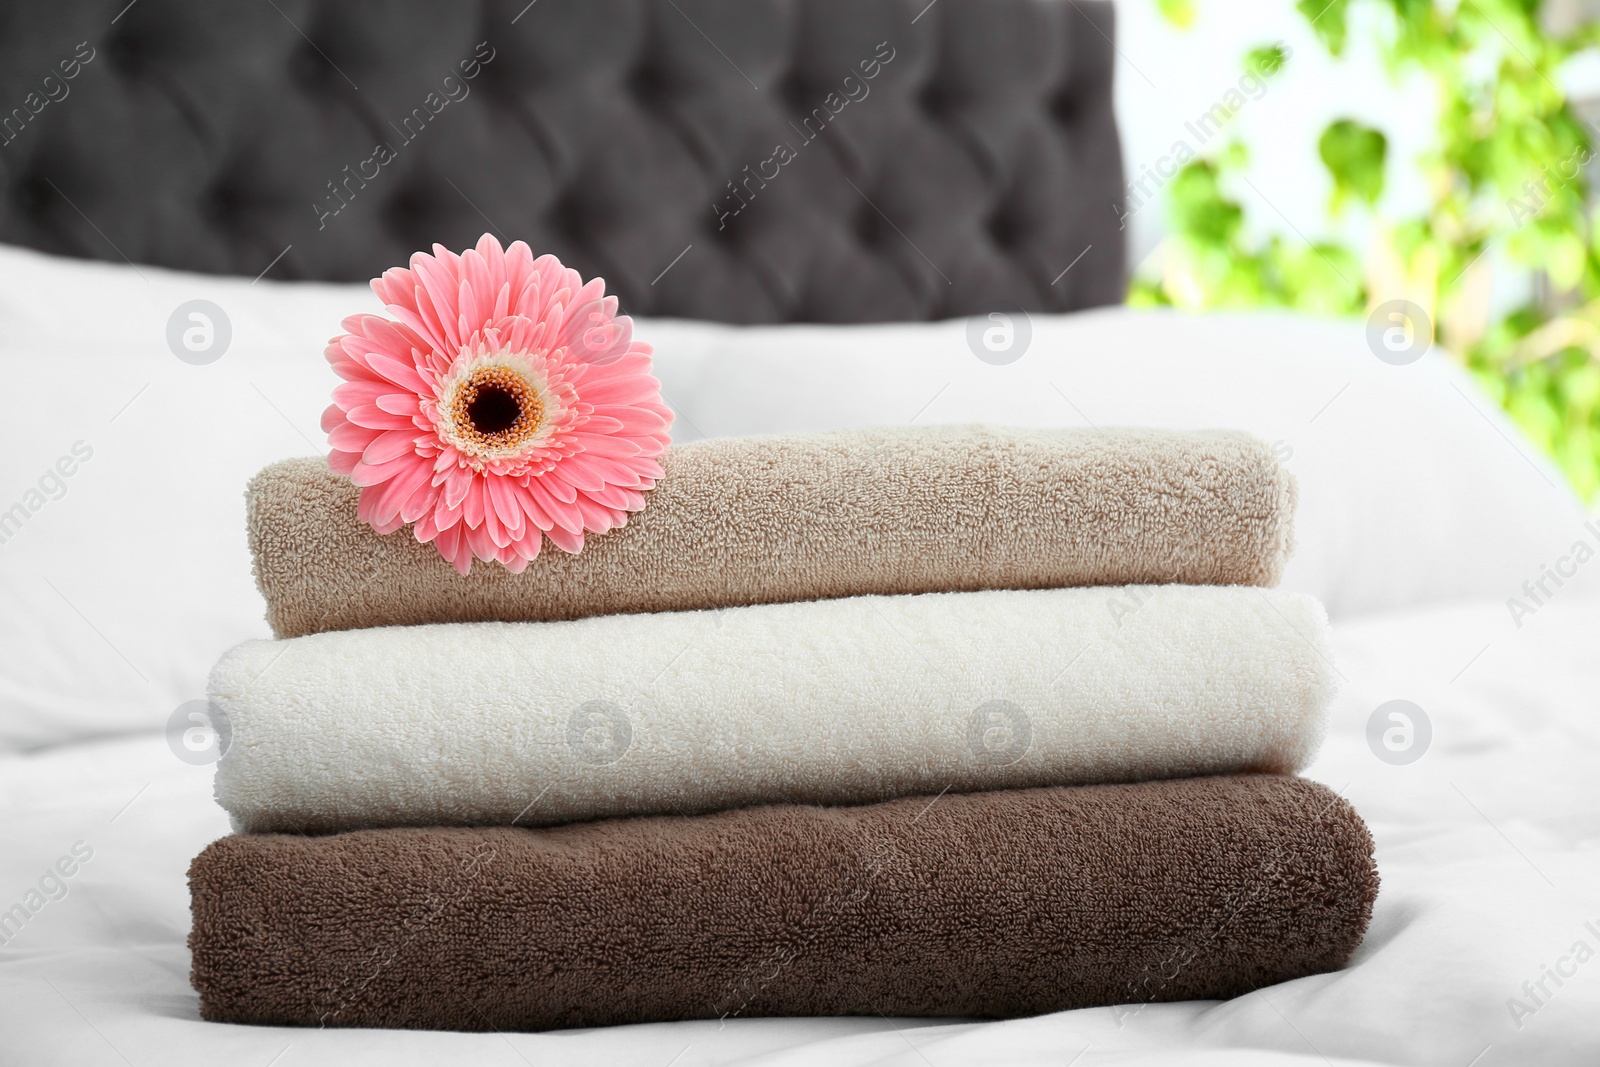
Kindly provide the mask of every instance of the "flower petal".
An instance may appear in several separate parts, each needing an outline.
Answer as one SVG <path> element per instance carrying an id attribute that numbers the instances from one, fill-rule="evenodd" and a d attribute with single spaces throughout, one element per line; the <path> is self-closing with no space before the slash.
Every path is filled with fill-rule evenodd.
<path id="1" fill-rule="evenodd" d="M 363 454 L 368 446 L 382 432 L 346 422 L 341 422 L 328 431 L 328 441 L 335 450 L 354 453 L 358 455 Z"/>
<path id="2" fill-rule="evenodd" d="M 553 544 L 570 554 L 577 554 L 582 551 L 584 539 L 582 533 L 572 533 L 557 526 L 546 532 L 545 536 L 549 537 Z"/>
<path id="3" fill-rule="evenodd" d="M 417 456 L 415 445 L 416 433 L 412 430 L 390 430 L 382 433 L 369 443 L 363 453 L 363 462 L 371 466 L 376 466 L 404 456 Z M 419 468 L 424 476 L 431 475 L 430 465 L 419 463 Z"/>

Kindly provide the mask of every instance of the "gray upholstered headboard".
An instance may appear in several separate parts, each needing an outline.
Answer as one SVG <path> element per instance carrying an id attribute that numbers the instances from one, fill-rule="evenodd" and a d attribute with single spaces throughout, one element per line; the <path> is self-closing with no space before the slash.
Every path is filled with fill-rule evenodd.
<path id="1" fill-rule="evenodd" d="M 248 0 L 0 0 L 0 241 L 66 254 L 281 279 L 364 280 L 434 242 L 461 249 L 486 230 L 555 254 L 586 275 L 603 275 L 628 312 L 739 322 L 903 320 L 954 317 L 1005 303 L 1054 312 L 1118 302 L 1123 297 L 1122 168 L 1112 108 L 1113 8 L 1096 0 Z"/>

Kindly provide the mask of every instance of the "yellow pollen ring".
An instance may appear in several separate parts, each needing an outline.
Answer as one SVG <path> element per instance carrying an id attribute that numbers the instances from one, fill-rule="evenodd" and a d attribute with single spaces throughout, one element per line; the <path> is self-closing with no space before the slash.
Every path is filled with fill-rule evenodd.
<path id="1" fill-rule="evenodd" d="M 538 432 L 544 418 L 544 407 L 531 383 L 514 369 L 501 365 L 491 365 L 478 368 L 455 389 L 448 411 L 449 420 L 460 442 L 473 451 L 496 452 L 517 448 Z"/>

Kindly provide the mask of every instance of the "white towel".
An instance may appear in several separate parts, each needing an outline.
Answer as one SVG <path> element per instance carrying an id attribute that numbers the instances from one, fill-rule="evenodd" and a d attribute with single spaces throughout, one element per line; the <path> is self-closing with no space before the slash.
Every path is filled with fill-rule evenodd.
<path id="1" fill-rule="evenodd" d="M 539 825 L 618 815 L 700 812 L 773 802 L 858 803 L 914 794 L 1133 780 L 1245 771 L 1292 772 L 1306 765 L 1322 739 L 1335 676 L 1325 613 L 1309 596 L 1247 587 L 1143 586 L 866 597 L 688 612 L 597 617 L 571 622 L 454 624 L 343 631 L 241 645 L 224 656 L 211 675 L 210 699 L 232 728 L 231 744 L 216 770 L 216 796 L 241 831 L 324 831 L 403 825 Z"/>

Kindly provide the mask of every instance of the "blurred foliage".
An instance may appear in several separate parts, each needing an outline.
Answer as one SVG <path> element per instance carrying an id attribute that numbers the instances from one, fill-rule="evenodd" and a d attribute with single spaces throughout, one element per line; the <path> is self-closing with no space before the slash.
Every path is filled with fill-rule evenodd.
<path id="1" fill-rule="evenodd" d="M 1186 28 L 1193 24 L 1196 13 L 1194 0 L 1156 0 L 1162 15 L 1170 22 L 1182 28 Z"/>
<path id="2" fill-rule="evenodd" d="M 1546 28 L 1542 0 L 1300 0 L 1296 5 L 1325 49 L 1337 58 L 1349 44 L 1351 8 L 1365 8 L 1359 26 L 1376 25 L 1378 50 L 1393 77 L 1421 75 L 1438 100 L 1435 144 L 1420 160 L 1429 202 L 1421 215 L 1393 218 L 1382 207 L 1389 143 L 1382 132 L 1345 117 L 1328 124 L 1316 146 L 1332 183 L 1329 219 L 1363 224 L 1368 240 L 1359 251 L 1333 239 L 1310 244 L 1298 234 L 1252 238 L 1244 206 L 1228 189 L 1245 178 L 1246 149 L 1236 143 L 1186 163 L 1164 187 L 1172 232 L 1163 245 L 1158 275 L 1135 278 L 1129 302 L 1192 309 L 1274 306 L 1325 314 L 1355 314 L 1391 299 L 1409 299 L 1427 311 L 1437 342 L 1463 360 L 1481 385 L 1562 468 L 1585 500 L 1600 497 L 1600 238 L 1584 168 L 1594 157 L 1591 135 L 1558 86 L 1558 69 L 1575 54 L 1600 44 L 1600 27 L 1590 22 L 1557 32 Z M 1490 313 L 1491 265 L 1542 277 L 1537 299 L 1496 318 Z M 1250 51 L 1245 70 L 1273 75 L 1286 56 L 1269 46 Z M 1164 15 L 1180 26 L 1196 17 L 1191 2 L 1157 0 Z"/>
<path id="3" fill-rule="evenodd" d="M 1348 249 L 1327 242 L 1309 245 L 1297 236 L 1286 239 L 1276 235 L 1254 245 L 1245 235 L 1243 207 L 1222 190 L 1223 173 L 1240 169 L 1246 160 L 1243 147 L 1234 143 L 1215 160 L 1197 160 L 1180 169 L 1168 187 L 1168 206 L 1175 238 L 1166 245 L 1163 277 L 1153 282 L 1136 280 L 1132 304 L 1166 303 L 1192 310 L 1265 306 L 1289 307 L 1327 314 L 1353 313 L 1363 307 L 1360 262 Z"/>

